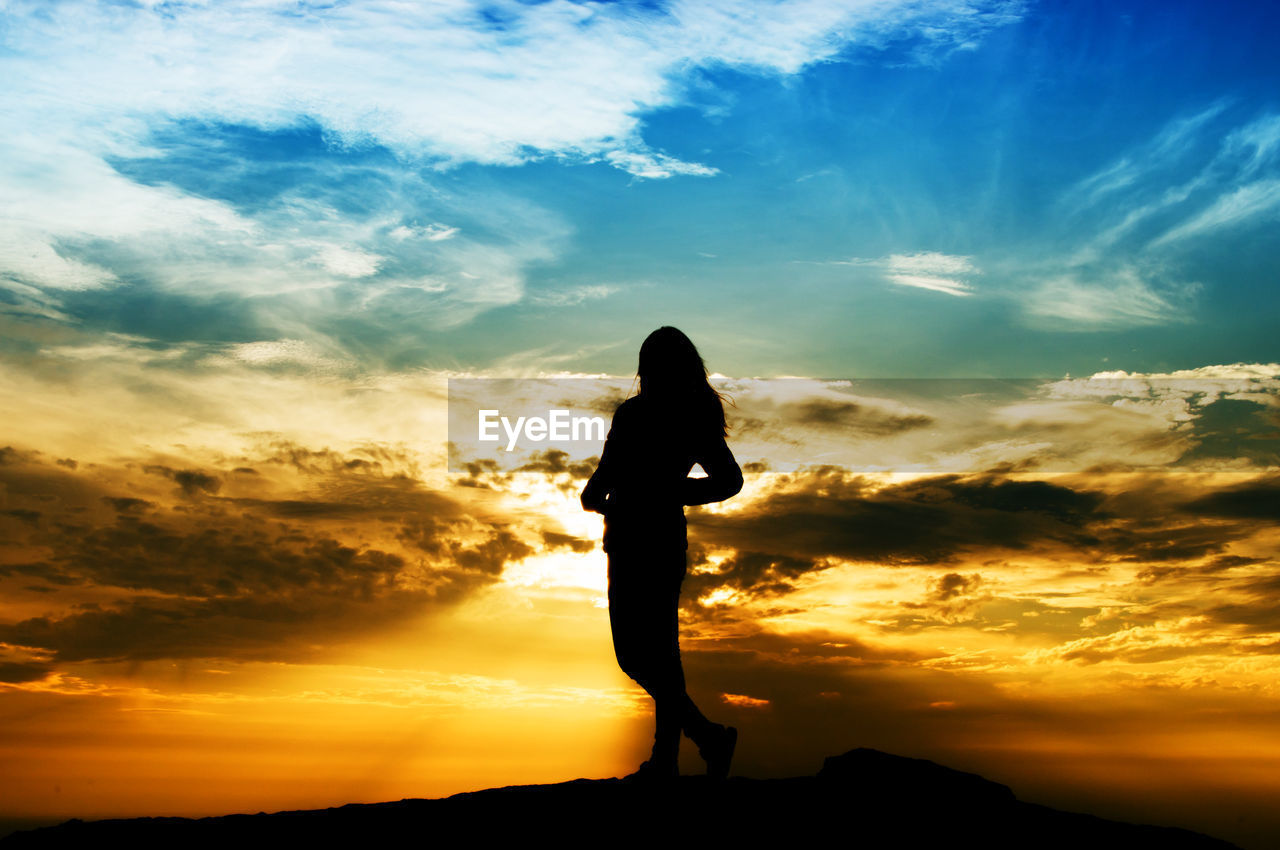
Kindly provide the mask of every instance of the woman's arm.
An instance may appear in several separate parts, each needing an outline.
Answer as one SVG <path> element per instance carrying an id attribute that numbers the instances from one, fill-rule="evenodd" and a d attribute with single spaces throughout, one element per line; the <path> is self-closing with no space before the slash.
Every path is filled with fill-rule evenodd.
<path id="1" fill-rule="evenodd" d="M 608 450 L 607 445 L 598 466 L 588 481 L 581 493 L 580 500 L 584 510 L 601 513 L 605 513 L 609 493 L 611 489 L 607 472 L 608 465 L 605 460 Z"/>
<path id="2" fill-rule="evenodd" d="M 621 404 L 614 414 L 601 456 L 600 462 L 581 493 L 580 500 L 584 510 L 605 514 L 608 503 L 608 498 L 614 486 L 613 477 L 613 457 L 617 451 L 620 421 L 624 419 L 622 415 L 623 409 Z"/>
<path id="3" fill-rule="evenodd" d="M 740 468 L 723 438 L 718 438 L 696 459 L 707 475 L 703 478 L 686 478 L 683 483 L 683 504 L 687 506 L 698 505 L 721 501 L 730 498 L 742 489 L 743 479 Z"/>

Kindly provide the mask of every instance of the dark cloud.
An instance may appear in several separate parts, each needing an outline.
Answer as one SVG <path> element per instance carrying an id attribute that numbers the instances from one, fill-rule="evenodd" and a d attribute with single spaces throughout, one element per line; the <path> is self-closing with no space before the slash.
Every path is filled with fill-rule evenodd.
<path id="1" fill-rule="evenodd" d="M 410 519 L 400 530 L 398 536 L 404 542 L 439 559 L 448 559 L 465 572 L 496 577 L 500 574 L 505 563 L 526 558 L 535 550 L 506 528 L 491 526 L 480 540 L 465 540 L 455 534 L 467 526 L 467 522 L 453 522 L 427 517 Z"/>
<path id="2" fill-rule="evenodd" d="M 790 667 L 814 663 L 842 666 L 882 666 L 898 662 L 912 662 L 921 660 L 930 656 L 915 651 L 875 646 L 847 635 L 821 630 L 795 632 L 784 635 L 756 628 L 726 638 L 702 639 L 693 644 L 693 650 L 705 659 L 711 656 L 751 658 L 757 660 L 772 660 Z"/>
<path id="3" fill-rule="evenodd" d="M 18 684 L 23 682 L 36 681 L 45 677 L 52 669 L 50 664 L 35 662 L 14 662 L 0 661 L 0 683 Z"/>
<path id="4" fill-rule="evenodd" d="M 986 593 L 986 582 L 980 573 L 964 574 L 956 572 L 949 572 L 929 581 L 929 591 L 921 602 L 900 602 L 902 608 L 911 613 L 898 618 L 896 630 L 914 630 L 927 627 L 937 623 L 953 623 L 970 621 L 978 617 L 980 607 L 994 597 Z"/>
<path id="5" fill-rule="evenodd" d="M 0 684 L 18 684 L 41 680 L 53 669 L 47 654 L 32 650 L 28 647 L 6 644 L 0 640 Z"/>
<path id="6" fill-rule="evenodd" d="M 274 499 L 234 498 L 226 501 L 236 506 L 259 514 L 287 518 L 350 518 L 378 510 L 377 506 L 371 506 L 367 503 L 358 501 L 347 502 L 312 499 Z"/>
<path id="7" fill-rule="evenodd" d="M 10 516 L 25 522 L 33 524 L 37 523 L 41 516 L 41 512 L 33 510 L 14 508 L 16 509 L 8 509 L 0 511 L 0 515 Z"/>
<path id="8" fill-rule="evenodd" d="M 1203 613 L 1214 622 L 1234 627 L 1253 635 L 1274 635 L 1280 640 L 1280 572 L 1273 565 L 1268 572 L 1251 571 L 1236 578 L 1229 573 L 1221 577 L 1215 585 L 1215 593 L 1210 599 L 1216 603 L 1206 608 Z"/>
<path id="9" fill-rule="evenodd" d="M 1207 573 L 1215 573 L 1240 567 L 1263 563 L 1266 559 L 1234 555 L 1224 555 L 1215 558 L 1200 567 L 1200 571 Z"/>
<path id="10" fill-rule="evenodd" d="M 528 462 L 516 468 L 516 472 L 533 472 L 551 476 L 567 476 L 572 479 L 584 481 L 591 476 L 599 462 L 599 457 L 594 457 L 581 461 L 573 461 L 565 451 L 553 449 L 532 453 Z"/>
<path id="11" fill-rule="evenodd" d="M 1200 577 L 1216 577 L 1225 572 L 1236 568 L 1265 562 L 1265 559 L 1233 555 L 1220 555 L 1202 564 L 1192 565 L 1154 565 L 1145 569 L 1138 573 L 1138 579 L 1148 584 L 1171 578 Z"/>
<path id="12" fill-rule="evenodd" d="M 1220 523 L 1188 522 L 1170 519 L 1164 522 L 1144 517 L 1123 525 L 1117 524 L 1099 532 L 1102 536 L 1102 543 L 1098 550 L 1099 554 L 1128 562 L 1181 562 L 1198 559 L 1221 552 L 1235 540 L 1248 536 L 1256 530 L 1248 525 L 1228 526 Z"/>
<path id="13" fill-rule="evenodd" d="M 479 541 L 465 542 L 449 534 L 449 524 L 427 518 L 411 521 L 401 528 L 399 535 L 401 540 L 433 556 L 450 558 L 463 569 L 496 576 L 507 561 L 521 559 L 533 553 L 533 549 L 508 530 L 501 528 L 491 530 L 489 534 Z"/>
<path id="14" fill-rule="evenodd" d="M 146 500 L 129 497 L 116 497 L 104 496 L 103 500 L 109 504 L 117 511 L 121 513 L 134 513 L 141 512 L 147 509 L 155 507 L 155 503 Z"/>
<path id="15" fill-rule="evenodd" d="M 1280 494 L 1280 477 L 1215 491 L 1188 501 L 1187 490 L 1198 485 L 1195 481 L 1166 478 L 1131 480 L 1126 488 L 1108 492 L 1104 478 L 1055 482 L 1013 479 L 989 473 L 977 476 L 944 475 L 884 486 L 836 467 L 818 467 L 774 478 L 764 493 L 739 509 L 715 513 L 693 509 L 688 512 L 693 566 L 704 564 L 710 550 L 729 550 L 733 553 L 714 571 L 690 575 L 690 587 L 700 596 L 720 585 L 761 597 L 787 592 L 798 577 L 840 561 L 942 567 L 1022 553 L 1105 569 L 1111 563 L 1169 564 L 1168 572 L 1152 567 L 1141 575 L 1146 582 L 1193 569 L 1206 575 L 1252 562 L 1225 550 L 1268 527 L 1256 520 L 1270 517 L 1269 500 Z"/>
<path id="16" fill-rule="evenodd" d="M 606 391 L 590 397 L 585 403 L 579 399 L 573 398 L 562 398 L 555 403 L 556 407 L 567 409 L 575 409 L 580 408 L 603 415 L 607 418 L 611 417 L 619 406 L 632 394 L 633 388 L 626 390 L 610 388 Z"/>
<path id="17" fill-rule="evenodd" d="M 1280 464 L 1280 446 L 1277 442 L 1277 426 L 1280 422 L 1275 408 L 1261 405 L 1253 401 L 1221 398 L 1195 409 L 1196 415 L 1186 430 L 1196 445 L 1179 458 L 1178 464 L 1186 465 L 1209 459 L 1248 460 L 1257 466 L 1273 468 Z"/>
<path id="18" fill-rule="evenodd" d="M 1280 641 L 1265 645 L 1244 645 L 1235 640 L 1206 640 L 1184 644 L 1158 643 L 1110 646 L 1104 643 L 1075 645 L 1057 655 L 1061 660 L 1077 662 L 1085 665 L 1120 660 L 1130 663 L 1147 664 L 1205 655 L 1271 655 L 1280 653 Z"/>
<path id="19" fill-rule="evenodd" d="M 746 399 L 731 419 L 735 433 L 760 435 L 779 442 L 797 444 L 791 435 L 797 427 L 838 432 L 845 436 L 863 439 L 888 437 L 933 425 L 934 417 L 918 412 L 904 412 L 894 407 L 882 406 L 849 400 L 817 397 L 790 403 L 777 403 L 770 399 Z"/>
<path id="20" fill-rule="evenodd" d="M 1217 491 L 1186 502 L 1182 507 L 1183 511 L 1190 514 L 1242 519 L 1280 520 L 1280 476 L 1274 475 Z"/>
<path id="21" fill-rule="evenodd" d="M 495 490 L 503 489 L 510 480 L 510 475 L 502 472 L 500 466 L 496 460 L 486 458 L 462 463 L 458 467 L 464 473 L 466 477 L 456 477 L 454 483 L 458 486 L 481 489 Z M 452 472 L 456 467 L 451 467 Z"/>
<path id="22" fill-rule="evenodd" d="M 11 446 L 0 447 L 0 465 L 8 465 L 33 462 L 38 462 L 38 452 L 18 450 Z"/>
<path id="23" fill-rule="evenodd" d="M 725 587 L 754 595 L 775 596 L 791 591 L 794 579 L 819 567 L 815 560 L 760 552 L 741 550 L 719 564 L 715 572 L 690 571 L 684 585 L 689 606 L 698 598 L 719 587 Z M 691 566 L 697 567 L 707 563 L 702 549 L 694 547 L 691 553 Z"/>
<path id="24" fill-rule="evenodd" d="M 109 492 L 84 474 L 25 458 L 0 468 L 0 491 L 10 499 L 44 506 L 39 523 L 26 523 L 12 542 L 38 554 L 35 559 L 3 566 L 0 574 L 36 577 L 56 605 L 57 588 L 90 587 L 109 601 L 0 625 L 0 642 L 43 649 L 56 662 L 193 656 L 283 659 L 322 654 L 325 647 L 458 599 L 500 577 L 506 564 L 535 552 L 506 522 L 475 516 L 456 501 L 378 464 L 349 464 L 334 453 L 316 452 L 302 466 L 317 470 L 309 482 L 325 498 L 269 499 L 213 497 L 169 506 Z M 144 470 L 207 493 L 216 475 L 153 465 Z M 389 523 L 409 549 L 357 542 L 371 533 L 386 540 Z M 16 524 L 27 507 L 7 508 Z"/>
<path id="25" fill-rule="evenodd" d="M 424 489 L 416 479 L 395 471 L 388 473 L 379 465 L 348 465 L 338 453 L 328 453 L 335 466 L 304 476 L 308 484 L 305 492 L 293 498 L 273 499 L 247 496 L 221 497 L 215 501 L 255 514 L 298 519 L 384 519 L 397 522 L 404 515 L 425 513 L 434 515 L 456 513 L 459 509 L 455 500 L 441 492 Z"/>
<path id="26" fill-rule="evenodd" d="M 419 612 L 434 600 L 426 591 L 372 592 L 368 583 L 355 580 L 349 588 L 314 591 L 302 587 L 255 595 L 239 594 L 222 597 L 179 599 L 145 596 L 103 607 L 77 611 L 62 617 L 39 617 L 0 627 L 0 640 L 45 648 L 61 663 L 88 660 L 139 660 L 187 657 L 230 657 L 247 659 L 284 660 L 321 656 L 327 647 Z M 373 571 L 390 556 L 379 552 L 365 552 L 341 560 L 354 572 L 373 563 Z"/>
<path id="27" fill-rule="evenodd" d="M 1098 542 L 1086 527 L 1100 516 L 1101 494 L 1035 481 L 1015 481 L 943 476 L 876 488 L 869 480 L 829 467 L 784 477 L 775 488 L 740 511 L 724 514 L 690 511 L 690 531 L 701 544 L 804 560 L 815 566 L 829 558 L 896 564 L 945 564 L 973 551 L 1054 546 L 1089 547 Z"/>
<path id="28" fill-rule="evenodd" d="M 295 587 L 318 593 L 338 590 L 368 597 L 371 584 L 383 583 L 403 565 L 398 557 L 374 551 L 362 554 L 331 539 L 303 534 L 257 519 L 199 520 L 189 525 L 171 520 L 145 521 L 122 516 L 114 524 L 89 528 L 43 541 L 54 553 L 42 566 L 42 575 L 50 580 L 78 579 L 112 587 L 193 596 L 287 593 Z"/>
<path id="29" fill-rule="evenodd" d="M 59 572 L 47 562 L 19 562 L 0 566 L 0 575 L 26 575 L 39 578 L 50 584 L 58 586 L 71 586 L 85 583 L 85 579 L 81 576 Z M 46 586 L 43 590 L 50 590 Z"/>
<path id="30" fill-rule="evenodd" d="M 932 600 L 938 602 L 945 602 L 964 595 L 971 595 L 982 583 L 981 575 L 975 574 L 966 576 L 958 573 L 948 573 L 933 582 L 932 590 L 930 595 Z"/>
<path id="31" fill-rule="evenodd" d="M 901 414 L 855 402 L 824 399 L 815 399 L 791 406 L 792 413 L 790 418 L 798 423 L 838 429 L 860 435 L 883 436 L 929 426 L 935 421 L 933 417 L 923 414 Z"/>
<path id="32" fill-rule="evenodd" d="M 221 487 L 222 481 L 215 476 L 203 472 L 199 470 L 189 469 L 176 470 L 170 467 L 162 465 L 148 465 L 143 467 L 144 472 L 168 478 L 178 484 L 184 494 L 188 496 L 195 496 L 201 493 L 216 493 Z"/>
<path id="33" fill-rule="evenodd" d="M 466 476 L 454 479 L 459 486 L 500 491 L 509 491 L 517 480 L 517 474 L 545 476 L 560 492 L 571 493 L 578 491 L 594 471 L 600 460 L 595 456 L 579 461 L 574 461 L 566 451 L 555 449 L 531 452 L 528 461 L 507 472 L 498 461 L 490 458 L 483 458 L 458 463 L 456 468 Z"/>
<path id="34" fill-rule="evenodd" d="M 543 530 L 541 534 L 544 544 L 550 549 L 567 548 L 574 552 L 582 554 L 592 551 L 596 545 L 594 541 L 555 531 Z"/>
<path id="35" fill-rule="evenodd" d="M 1250 602 L 1234 603 L 1213 606 L 1204 613 L 1218 623 L 1239 626 L 1249 633 L 1260 634 L 1280 634 L 1280 604 L 1272 598 L 1256 598 Z"/>
<path id="36" fill-rule="evenodd" d="M 346 453 L 325 448 L 315 449 L 288 440 L 276 439 L 265 444 L 254 459 L 260 465 L 266 464 L 285 466 L 309 475 L 362 473 L 384 477 L 415 478 L 419 475 L 416 459 L 406 451 L 380 444 L 368 444 L 357 447 Z M 236 472 L 255 471 L 250 468 L 242 467 Z"/>

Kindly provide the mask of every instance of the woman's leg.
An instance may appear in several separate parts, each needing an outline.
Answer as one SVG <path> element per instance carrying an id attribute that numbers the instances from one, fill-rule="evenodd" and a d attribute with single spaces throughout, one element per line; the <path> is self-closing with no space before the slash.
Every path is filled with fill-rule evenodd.
<path id="1" fill-rule="evenodd" d="M 678 562 L 674 556 L 655 564 L 655 590 L 652 614 L 654 624 L 653 645 L 655 650 L 654 665 L 655 690 L 651 691 L 655 701 L 655 746 L 660 748 L 663 755 L 669 754 L 672 759 L 676 758 L 682 732 L 700 728 L 697 724 L 707 722 L 687 693 L 679 646 L 679 596 L 685 570 L 685 553 L 681 550 Z"/>
<path id="2" fill-rule="evenodd" d="M 622 670 L 649 693 L 655 704 L 655 735 L 651 765 L 674 771 L 684 717 L 682 701 L 686 699 L 683 674 L 679 659 L 677 610 L 680 574 L 673 571 L 670 554 L 633 547 L 623 552 L 616 551 L 609 554 L 609 599 L 610 621 L 615 654 Z"/>
<path id="3" fill-rule="evenodd" d="M 650 694 L 655 703 L 655 735 L 653 761 L 674 766 L 682 731 L 702 747 L 721 727 L 708 721 L 687 694 L 678 643 L 678 610 L 680 589 L 685 572 L 685 553 L 682 549 L 677 557 L 669 553 L 648 553 L 648 557 L 636 552 L 611 554 L 609 560 L 609 598 L 611 627 L 616 657 L 621 668 Z"/>
<path id="4" fill-rule="evenodd" d="M 660 697 L 655 695 L 659 740 L 666 742 L 674 756 L 677 751 L 681 730 L 698 746 L 700 755 L 707 761 L 708 774 L 722 778 L 727 774 L 736 744 L 737 730 L 712 722 L 704 716 L 687 692 L 679 648 L 678 627 L 679 598 L 687 566 L 686 552 L 682 550 L 671 562 L 671 572 L 661 571 L 662 575 L 670 577 L 670 581 L 661 586 L 663 596 L 659 608 L 663 613 L 662 623 L 663 643 L 667 648 L 662 661 L 668 685 Z"/>

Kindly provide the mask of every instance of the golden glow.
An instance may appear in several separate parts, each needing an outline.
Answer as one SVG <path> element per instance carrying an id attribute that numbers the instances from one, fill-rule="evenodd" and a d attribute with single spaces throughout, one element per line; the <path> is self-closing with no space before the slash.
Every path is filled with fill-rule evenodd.
<path id="1" fill-rule="evenodd" d="M 53 394 L 16 371 L 0 376 L 11 425 L 0 556 L 0 622 L 16 631 L 0 651 L 11 681 L 0 686 L 0 814 L 59 817 L 255 811 L 441 795 L 483 787 L 626 774 L 644 757 L 652 725 L 650 700 L 616 668 L 609 631 L 600 516 L 581 512 L 571 474 L 463 475 L 444 471 L 442 375 L 353 380 L 260 374 L 243 364 L 169 380 L 143 369 L 149 355 L 127 339 L 106 350 L 58 349 L 81 366 Z M 821 511 L 859 501 L 941 515 L 955 480 L 928 473 L 856 475 L 831 469 L 751 477 L 738 499 L 691 515 L 691 554 L 682 637 L 690 687 L 709 714 L 740 725 L 742 770 L 760 775 L 815 770 L 822 757 L 859 744 L 947 761 L 1069 805 L 1101 787 L 1138 805 L 1153 779 L 1214 795 L 1249 786 L 1280 792 L 1280 737 L 1272 720 L 1280 688 L 1266 612 L 1280 535 L 1269 523 L 1181 512 L 1179 507 L 1268 475 L 1224 470 L 1212 468 L 1164 476 L 1126 472 L 1002 477 L 1001 481 L 1034 481 L 1103 507 L 1085 535 L 1048 513 L 1020 537 L 1006 526 L 1029 515 L 1012 510 L 974 515 L 953 548 L 918 558 L 911 541 L 946 540 L 947 529 L 902 525 L 864 556 Z M 1178 404 L 1104 412 L 1135 434 L 1181 422 Z M 1027 427 L 1050 409 L 1005 409 L 1000 428 Z M 1082 430 L 1098 427 L 1083 400 L 1056 401 Z M 771 524 L 783 505 L 813 523 L 804 533 Z M 103 633 L 87 641 L 53 627 L 75 619 Z M 234 564 L 201 561 L 211 546 Z M 1051 787 L 1042 774 L 1050 763 L 1063 779 Z"/>

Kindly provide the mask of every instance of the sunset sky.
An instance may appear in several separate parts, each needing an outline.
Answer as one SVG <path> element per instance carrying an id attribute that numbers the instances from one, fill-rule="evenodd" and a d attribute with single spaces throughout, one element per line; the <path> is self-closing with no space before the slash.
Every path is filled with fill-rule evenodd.
<path id="1" fill-rule="evenodd" d="M 631 772 L 649 750 L 651 701 L 616 668 L 609 639 L 600 518 L 577 504 L 593 454 L 536 450 L 449 463 L 449 379 L 516 378 L 552 402 L 571 378 L 584 408 L 606 415 L 631 386 L 640 342 L 660 324 L 684 329 L 730 396 L 730 443 L 749 474 L 739 497 L 689 514 L 691 567 L 680 614 L 690 690 L 709 715 L 743 730 L 735 773 L 760 776 L 815 772 L 824 757 L 865 745 L 979 772 L 1037 803 L 1208 831 L 1253 849 L 1280 841 L 1280 529 L 1280 286 L 1280 53 L 1280 9 L 1254 2 L 763 2 L 393 2 L 0 0 L 0 830 L 59 819 L 311 808 Z"/>

